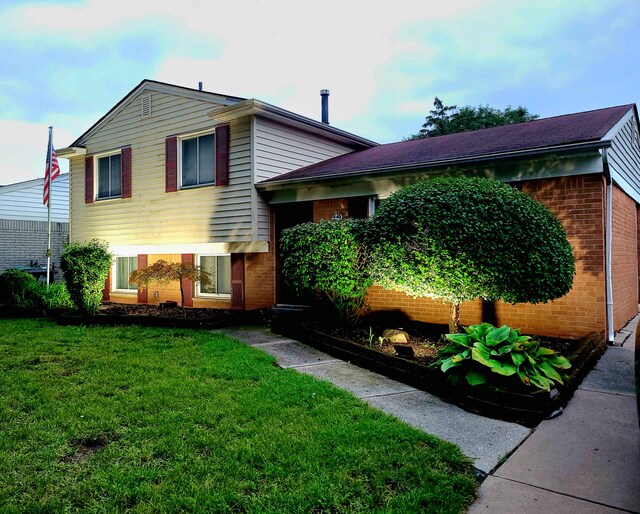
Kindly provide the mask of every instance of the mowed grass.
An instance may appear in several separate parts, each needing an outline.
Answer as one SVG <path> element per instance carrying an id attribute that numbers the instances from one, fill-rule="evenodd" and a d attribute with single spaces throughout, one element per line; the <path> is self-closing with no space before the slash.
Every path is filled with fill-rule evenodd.
<path id="1" fill-rule="evenodd" d="M 410 428 L 328 384 L 276 366 L 272 356 L 228 338 L 206 331 L 124 327 L 62 327 L 46 320 L 0 320 L 0 512 L 230 512 L 459 512 L 471 503 L 477 487 L 470 464 L 457 447 Z"/>

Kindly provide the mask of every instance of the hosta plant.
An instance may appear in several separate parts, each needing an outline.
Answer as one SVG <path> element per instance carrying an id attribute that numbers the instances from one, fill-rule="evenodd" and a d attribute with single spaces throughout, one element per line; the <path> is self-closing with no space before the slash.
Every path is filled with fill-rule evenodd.
<path id="1" fill-rule="evenodd" d="M 505 325 L 499 328 L 487 323 L 464 327 L 466 334 L 459 333 L 445 334 L 450 344 L 438 351 L 438 360 L 430 366 L 439 367 L 444 372 L 451 370 L 464 376 L 469 384 L 473 386 L 490 382 L 496 375 L 517 378 L 527 386 L 549 391 L 555 383 L 563 384 L 567 376 L 562 372 L 571 367 L 570 362 L 554 350 L 541 346 L 539 342 L 528 336 L 521 335 L 519 330 Z"/>

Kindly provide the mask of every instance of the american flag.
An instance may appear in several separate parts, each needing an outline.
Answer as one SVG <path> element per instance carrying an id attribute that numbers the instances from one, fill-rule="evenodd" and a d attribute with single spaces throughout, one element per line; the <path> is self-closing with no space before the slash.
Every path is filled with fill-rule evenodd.
<path id="1" fill-rule="evenodd" d="M 43 199 L 43 204 L 49 206 L 49 182 L 54 180 L 59 174 L 60 170 L 56 153 L 53 147 L 52 138 L 50 134 L 49 140 L 49 144 L 47 152 L 45 172 L 44 182 Z M 49 180 L 49 176 L 51 173 L 51 180 Z"/>

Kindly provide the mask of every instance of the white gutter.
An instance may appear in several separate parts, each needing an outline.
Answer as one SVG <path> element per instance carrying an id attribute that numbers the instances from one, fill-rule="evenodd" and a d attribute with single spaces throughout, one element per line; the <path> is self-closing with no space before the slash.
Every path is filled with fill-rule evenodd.
<path id="1" fill-rule="evenodd" d="M 607 149 L 606 147 L 602 149 L 603 169 L 606 182 L 606 191 L 605 232 L 605 265 L 606 307 L 607 343 L 613 346 L 615 337 L 614 330 L 613 304 L 612 281 L 612 185 L 613 183 L 609 167 Z"/>

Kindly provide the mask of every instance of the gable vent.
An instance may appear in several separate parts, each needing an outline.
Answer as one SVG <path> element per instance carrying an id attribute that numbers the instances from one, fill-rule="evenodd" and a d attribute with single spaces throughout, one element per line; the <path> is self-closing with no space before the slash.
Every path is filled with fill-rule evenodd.
<path id="1" fill-rule="evenodd" d="M 141 97 L 141 117 L 145 118 L 146 117 L 150 117 L 151 115 L 151 95 L 145 95 Z"/>

